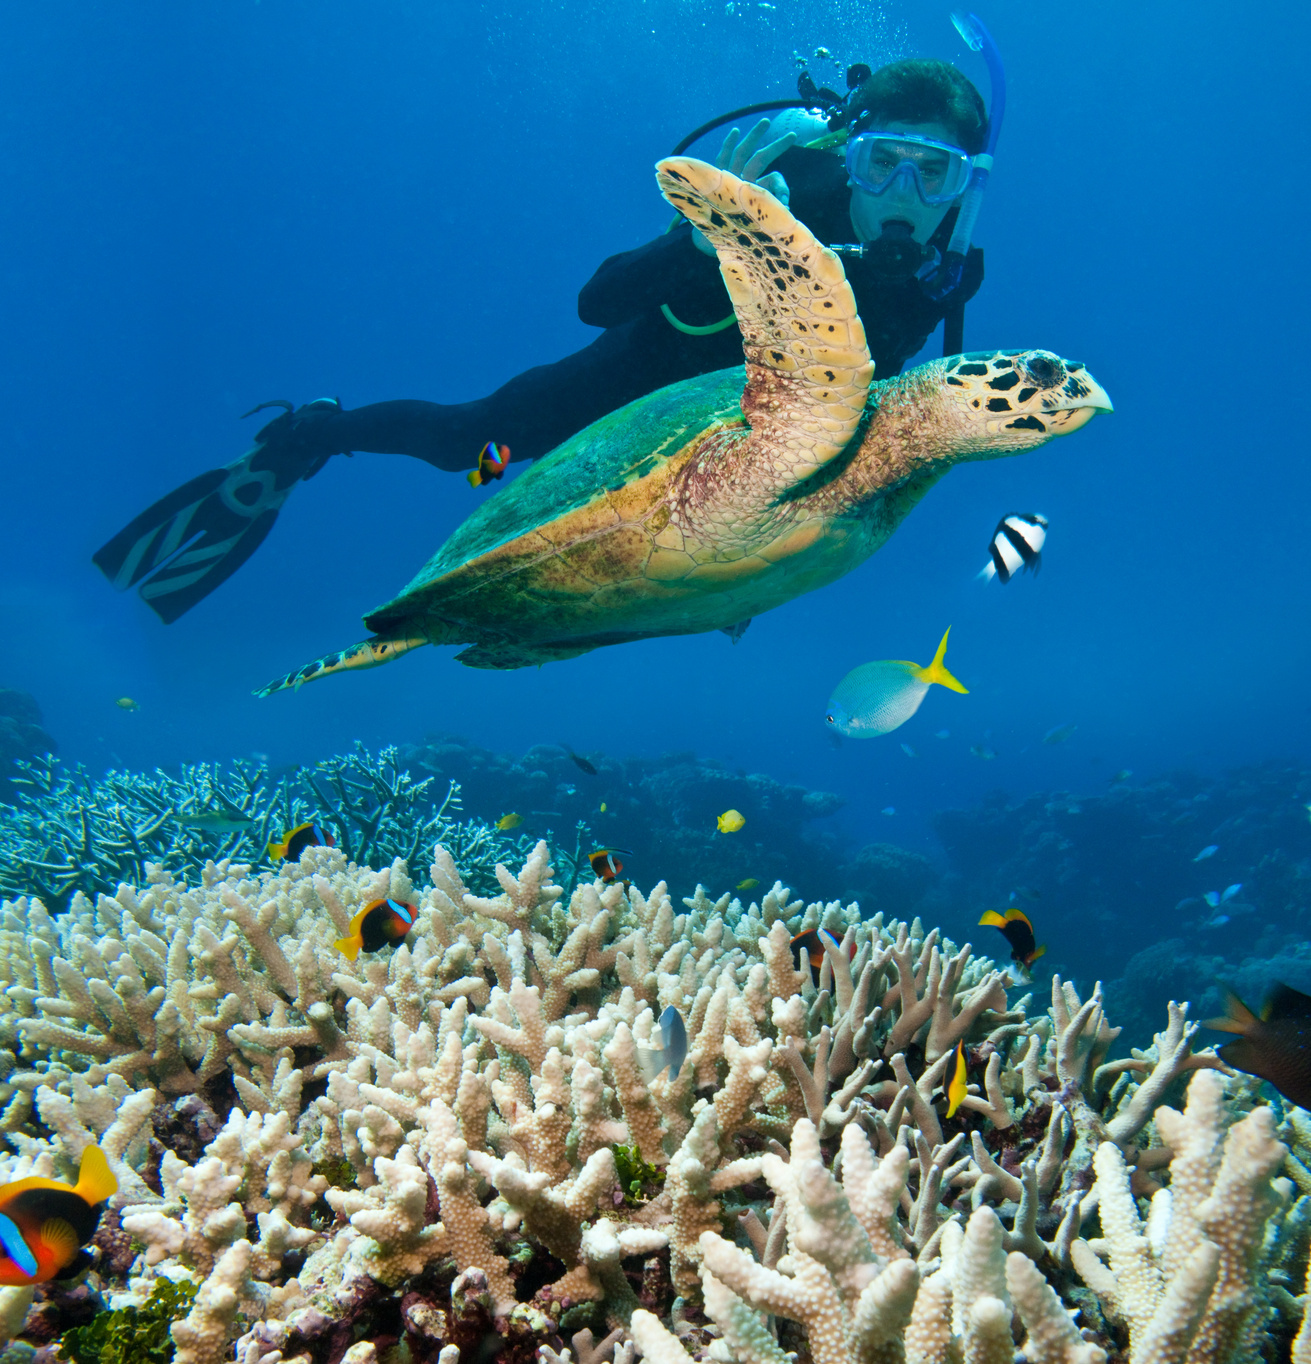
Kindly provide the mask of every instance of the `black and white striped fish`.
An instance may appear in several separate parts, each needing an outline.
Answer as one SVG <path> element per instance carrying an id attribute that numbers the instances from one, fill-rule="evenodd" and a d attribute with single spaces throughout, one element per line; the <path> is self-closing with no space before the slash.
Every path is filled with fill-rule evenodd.
<path id="1" fill-rule="evenodd" d="M 1038 571 L 1048 528 L 1048 519 L 1038 513 L 1011 513 L 1002 518 L 996 527 L 989 546 L 990 561 L 978 576 L 986 582 L 996 577 L 1004 584 L 1022 569 Z"/>

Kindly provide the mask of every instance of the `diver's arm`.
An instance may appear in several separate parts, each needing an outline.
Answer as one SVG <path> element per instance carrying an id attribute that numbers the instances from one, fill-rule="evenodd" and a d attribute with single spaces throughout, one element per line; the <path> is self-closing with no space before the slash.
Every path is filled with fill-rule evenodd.
<path id="1" fill-rule="evenodd" d="M 667 233 L 631 251 L 620 253 L 605 260 L 578 295 L 578 316 L 585 324 L 605 328 L 621 325 L 666 304 L 681 316 L 684 310 L 715 315 L 692 320 L 710 321 L 725 313 L 728 303 L 716 259 L 704 256 L 693 247 L 691 226 L 683 221 Z"/>

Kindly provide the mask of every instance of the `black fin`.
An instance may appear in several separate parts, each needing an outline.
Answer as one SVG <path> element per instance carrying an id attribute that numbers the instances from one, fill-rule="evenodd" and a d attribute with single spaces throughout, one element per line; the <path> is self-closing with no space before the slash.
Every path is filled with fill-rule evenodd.
<path id="1" fill-rule="evenodd" d="M 1311 996 L 1302 993 L 1282 982 L 1276 982 L 1269 992 L 1262 1009 L 1261 1017 L 1264 1022 L 1291 1019 L 1311 1019 Z"/>
<path id="2" fill-rule="evenodd" d="M 1202 1021 L 1202 1026 L 1215 1030 L 1243 1035 L 1259 1024 L 1260 1020 L 1231 988 L 1222 985 L 1226 1015 Z"/>

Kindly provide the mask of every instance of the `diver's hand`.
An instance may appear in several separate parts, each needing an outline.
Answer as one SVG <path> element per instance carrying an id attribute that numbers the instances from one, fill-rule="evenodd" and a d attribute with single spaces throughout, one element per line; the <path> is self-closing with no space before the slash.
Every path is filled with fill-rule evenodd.
<path id="1" fill-rule="evenodd" d="M 796 134 L 791 132 L 767 142 L 772 120 L 763 117 L 744 137 L 735 126 L 727 135 L 715 160 L 715 165 L 748 182 L 758 184 L 787 207 L 790 200 L 790 190 L 781 172 L 768 172 L 768 167 L 785 151 L 797 142 Z M 693 242 L 699 250 L 713 257 L 716 253 L 713 246 L 699 229 L 693 229 Z"/>

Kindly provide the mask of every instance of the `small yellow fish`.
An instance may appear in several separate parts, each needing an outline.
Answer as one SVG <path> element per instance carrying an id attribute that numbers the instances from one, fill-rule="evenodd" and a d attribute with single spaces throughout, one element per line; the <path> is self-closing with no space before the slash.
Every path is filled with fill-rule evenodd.
<path id="1" fill-rule="evenodd" d="M 736 832 L 742 829 L 746 822 L 744 816 L 735 809 L 729 809 L 717 817 L 717 823 L 718 831 L 722 833 L 729 833 Z"/>
<path id="2" fill-rule="evenodd" d="M 501 817 L 496 823 L 495 827 L 501 831 L 507 831 L 518 827 L 523 821 L 521 815 L 511 812 Z"/>
<path id="3" fill-rule="evenodd" d="M 948 1101 L 947 1118 L 954 1117 L 967 1095 L 967 1070 L 962 1040 L 957 1046 L 952 1078 L 946 1090 Z"/>
<path id="4" fill-rule="evenodd" d="M 737 884 L 736 889 L 742 891 L 749 891 L 757 887 L 760 883 L 758 879 L 753 877 L 748 877 Z"/>
<path id="5" fill-rule="evenodd" d="M 139 710 L 139 705 L 133 698 L 125 696 L 117 699 L 115 703 L 117 707 L 125 711 L 134 712 Z"/>
<path id="6" fill-rule="evenodd" d="M 599 812 L 604 814 L 607 810 L 607 806 L 606 802 L 602 802 L 599 807 Z"/>

